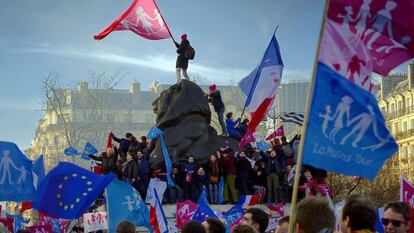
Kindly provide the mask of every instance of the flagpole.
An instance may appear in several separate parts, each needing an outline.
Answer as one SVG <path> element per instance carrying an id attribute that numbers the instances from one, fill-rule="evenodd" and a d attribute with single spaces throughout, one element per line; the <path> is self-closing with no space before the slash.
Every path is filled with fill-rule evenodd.
<path id="1" fill-rule="evenodd" d="M 175 45 L 176 40 L 175 42 L 175 40 L 173 36 L 174 35 L 172 35 L 167 23 L 166 22 L 162 14 L 161 13 L 161 12 L 156 2 L 154 1 L 156 0 L 153 0 L 154 3 L 156 8 L 157 8 L 158 11 L 165 24 L 166 27 Z"/>
<path id="2" fill-rule="evenodd" d="M 265 55 L 266 55 L 266 50 L 265 52 L 260 63 L 259 67 L 257 72 L 261 69 Z M 245 104 L 242 111 L 240 119 L 241 118 L 242 118 L 244 114 L 246 106 L 246 102 Z M 272 35 L 272 39 L 275 34 L 278 28 L 278 25 L 276 25 L 276 27 Z M 252 89 L 254 85 L 252 84 L 251 88 L 250 86 L 249 95 L 247 96 L 250 96 Z M 246 101 L 247 103 L 247 98 Z M 257 73 L 256 74 L 257 77 Z"/>
<path id="3" fill-rule="evenodd" d="M 288 233 L 293 233 L 295 225 L 295 216 L 297 200 L 298 189 L 303 155 L 304 141 L 306 137 L 307 130 L 307 126 L 309 118 L 310 106 L 312 101 L 315 83 L 315 79 L 318 61 L 320 46 L 325 26 L 329 3 L 329 0 L 326 0 L 319 34 L 319 38 L 316 52 L 314 60 L 313 71 L 309 91 L 306 108 L 304 122 L 302 128 L 302 133 L 300 142 L 296 167 L 294 179 L 294 183 L 291 202 L 290 213 L 290 219 L 289 224 Z"/>

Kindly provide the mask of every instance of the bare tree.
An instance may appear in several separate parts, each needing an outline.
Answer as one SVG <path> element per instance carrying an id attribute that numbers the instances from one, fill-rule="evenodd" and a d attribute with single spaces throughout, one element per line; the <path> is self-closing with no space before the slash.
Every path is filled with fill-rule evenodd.
<path id="1" fill-rule="evenodd" d="M 392 167 L 393 158 L 389 160 L 385 163 L 375 179 L 373 181 L 356 177 L 350 177 L 332 173 L 328 175 L 328 182 L 330 185 L 334 195 L 334 201 L 337 202 L 344 199 L 347 196 L 353 193 L 358 193 L 368 197 L 378 206 L 384 206 L 388 202 L 393 201 L 397 201 L 399 197 L 399 192 L 400 184 L 399 173 L 398 169 Z"/>

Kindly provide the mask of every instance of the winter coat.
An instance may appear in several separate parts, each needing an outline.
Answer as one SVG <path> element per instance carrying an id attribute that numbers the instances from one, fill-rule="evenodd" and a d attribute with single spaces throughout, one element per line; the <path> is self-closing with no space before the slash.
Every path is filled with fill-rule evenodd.
<path id="1" fill-rule="evenodd" d="M 113 140 L 119 143 L 119 147 L 120 151 L 118 152 L 120 152 L 122 157 L 126 157 L 128 149 L 129 149 L 130 144 L 130 140 L 126 138 L 121 138 L 121 139 L 116 137 L 114 134 L 111 134 Z"/>
<path id="2" fill-rule="evenodd" d="M 177 68 L 187 69 L 188 67 L 189 60 L 187 58 L 186 59 L 184 55 L 188 48 L 190 44 L 191 43 L 187 40 L 182 40 L 180 44 L 177 43 L 176 45 L 177 49 L 177 54 L 180 54 L 177 56 L 176 67 Z"/>
<path id="3" fill-rule="evenodd" d="M 212 91 L 209 95 L 208 93 L 208 100 L 213 106 L 215 111 L 217 112 L 221 109 L 225 107 L 223 102 L 222 99 L 221 94 L 219 90 L 217 90 L 213 92 Z"/>
<path id="4" fill-rule="evenodd" d="M 240 157 L 237 163 L 237 178 L 241 180 L 245 180 L 249 179 L 250 176 L 252 172 L 252 168 L 251 164 L 247 158 L 245 157 L 241 158 Z"/>
<path id="5" fill-rule="evenodd" d="M 117 174 L 117 166 L 118 154 L 116 150 L 113 152 L 115 153 L 110 156 L 103 156 L 101 153 L 101 156 L 88 155 L 91 159 L 102 162 L 102 172 L 103 174 L 107 174 L 110 172 L 114 172 L 112 173 Z"/>
<path id="6" fill-rule="evenodd" d="M 236 175 L 237 172 L 235 159 L 234 156 L 234 152 L 230 152 L 230 154 L 226 157 L 221 156 L 220 160 L 220 164 L 223 169 L 223 171 L 225 176 L 232 175 Z"/>
<path id="7" fill-rule="evenodd" d="M 242 137 L 238 130 L 236 129 L 237 125 L 240 121 L 240 118 L 239 118 L 235 121 L 234 122 L 231 118 L 227 118 L 226 121 L 226 128 L 229 135 L 237 138 L 241 138 Z"/>

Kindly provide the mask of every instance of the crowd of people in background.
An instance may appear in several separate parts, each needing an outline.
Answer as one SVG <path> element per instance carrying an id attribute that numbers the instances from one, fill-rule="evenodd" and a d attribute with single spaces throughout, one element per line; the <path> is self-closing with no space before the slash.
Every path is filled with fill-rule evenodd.
<path id="1" fill-rule="evenodd" d="M 287 137 L 275 138 L 269 142 L 270 147 L 265 151 L 254 147 L 249 144 L 240 150 L 228 147 L 219 148 L 209 156 L 208 161 L 196 161 L 195 155 L 187 154 L 184 161 L 174 164 L 173 171 L 173 177 L 176 187 L 168 187 L 164 197 L 164 202 L 169 203 L 188 200 L 196 202 L 201 192 L 206 189 L 208 193 L 208 200 L 210 204 L 234 204 L 238 202 L 240 195 L 260 195 L 260 202 L 278 203 L 283 202 L 290 202 L 300 135 L 297 135 L 288 142 Z M 126 133 L 124 138 L 119 138 L 111 133 L 112 139 L 118 143 L 117 147 L 110 147 L 99 156 L 90 155 L 91 158 L 101 163 L 103 175 L 111 172 L 117 175 L 117 178 L 135 187 L 144 199 L 150 182 L 150 178 L 155 177 L 166 181 L 166 173 L 165 169 L 150 170 L 149 155 L 151 151 L 150 144 L 144 135 L 139 140 L 131 133 Z M 222 130 L 222 135 L 240 140 L 247 132 L 248 119 L 233 119 L 233 113 L 227 113 L 225 123 L 223 119 L 224 107 L 220 94 L 215 85 L 209 87 L 210 93 L 205 96 L 212 104 L 217 114 Z M 332 195 L 328 186 L 325 181 L 327 175 L 326 171 L 306 166 L 301 171 L 301 179 L 299 189 L 299 199 L 308 196 L 321 196 Z M 219 183 L 222 178 L 224 182 L 224 202 L 219 203 Z"/>

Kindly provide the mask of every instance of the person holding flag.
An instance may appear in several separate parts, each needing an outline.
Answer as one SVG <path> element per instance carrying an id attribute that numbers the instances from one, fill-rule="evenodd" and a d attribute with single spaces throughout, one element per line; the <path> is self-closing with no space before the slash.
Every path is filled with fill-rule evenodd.
<path id="1" fill-rule="evenodd" d="M 188 39 L 187 38 L 187 34 L 182 34 L 181 37 L 181 41 L 182 42 L 178 43 L 174 40 L 175 45 L 177 48 L 177 54 L 178 54 L 176 62 L 176 74 L 177 82 L 178 84 L 181 80 L 181 70 L 185 79 L 190 80 L 190 79 L 187 73 L 188 66 L 189 62 L 189 58 L 185 55 L 190 48 L 190 43 Z"/>

